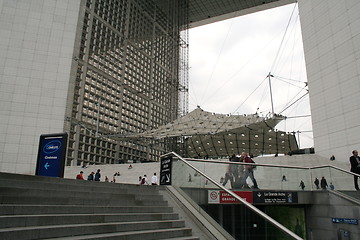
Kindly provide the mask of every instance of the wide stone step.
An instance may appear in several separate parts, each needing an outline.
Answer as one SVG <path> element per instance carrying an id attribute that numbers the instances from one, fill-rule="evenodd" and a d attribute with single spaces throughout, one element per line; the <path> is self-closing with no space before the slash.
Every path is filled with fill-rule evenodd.
<path id="1" fill-rule="evenodd" d="M 166 205 L 162 206 L 104 206 L 82 205 L 36 205 L 8 204 L 3 204 L 0 208 L 0 215 L 17 215 L 21 214 L 26 215 L 35 214 L 78 214 L 87 213 L 91 214 L 104 213 L 170 213 L 174 210 L 172 208 Z"/>
<path id="2" fill-rule="evenodd" d="M 188 228 L 175 228 L 171 229 L 146 230 L 126 232 L 120 232 L 101 234 L 86 235 L 80 236 L 62 237 L 61 240 L 85 240 L 89 239 L 118 240 L 161 240 L 159 239 L 167 240 L 165 239 L 172 240 L 199 240 L 199 238 L 193 237 L 191 236 L 192 230 Z M 57 238 L 49 238 L 46 240 L 55 239 L 59 239 Z"/>
<path id="3" fill-rule="evenodd" d="M 190 236 L 186 236 L 188 237 L 182 237 L 168 238 L 162 240 L 198 240 L 201 238 Z"/>
<path id="4" fill-rule="evenodd" d="M 136 200 L 157 201 L 161 201 L 163 200 L 162 196 L 157 194 L 149 195 L 143 195 L 138 193 L 136 194 L 132 194 L 120 192 L 96 193 L 87 191 L 81 192 L 70 190 L 64 190 L 53 189 L 51 192 L 51 196 L 56 197 L 60 197 L 91 198 L 112 199 L 125 200 Z M 43 197 L 47 197 L 49 194 L 49 190 L 29 188 L 9 187 L 0 187 L 0 195 L 4 195 L 9 196 L 14 195 L 20 197 L 27 197 L 32 196 Z"/>
<path id="5" fill-rule="evenodd" d="M 131 184 L 125 184 L 85 181 L 79 180 L 14 174 L 0 173 L 0 240 L 41 239 L 117 239 L 136 240 L 165 239 L 194 240 L 191 229 L 185 227 L 185 222 L 179 219 L 178 215 L 159 192 L 165 190 L 165 186 L 147 186 Z"/>
<path id="6" fill-rule="evenodd" d="M 99 205 L 97 206 L 103 205 L 120 206 L 124 205 L 153 206 L 166 206 L 168 202 L 164 201 L 135 200 L 134 197 L 129 196 L 127 199 L 115 199 L 117 198 L 108 199 L 95 196 L 91 198 L 67 197 L 54 197 L 49 195 L 46 197 L 33 196 L 29 196 L 25 197 L 0 195 L 0 204 L 21 204 L 19 203 L 27 204 L 41 204 L 66 205 Z"/>
<path id="7" fill-rule="evenodd" d="M 33 189 L 54 190 L 61 190 L 83 192 L 111 193 L 140 193 L 146 195 L 150 194 L 151 195 L 158 194 L 158 189 L 162 188 L 162 186 L 143 185 L 129 184 L 107 183 L 103 182 L 85 181 L 68 179 L 64 179 L 63 178 L 64 182 L 54 182 L 40 181 L 39 176 L 33 177 L 33 180 L 27 182 L 25 181 L 13 179 L 3 179 L 3 181 L 0 180 L 0 187 L 10 187 L 8 186 L 19 188 Z"/>
<path id="8" fill-rule="evenodd" d="M 93 234 L 99 234 L 120 232 L 124 232 L 140 230 L 154 230 L 161 229 L 178 228 L 182 228 L 185 226 L 184 221 L 178 220 L 171 221 L 148 221 L 126 222 L 121 222 L 94 224 L 81 224 L 63 225 L 41 226 L 30 227 L 8 228 L 0 229 L 0 239 L 22 239 L 24 240 L 33 239 L 56 238 L 72 236 L 77 236 Z"/>
<path id="9" fill-rule="evenodd" d="M 121 213 L 111 213 L 105 214 L 58 214 L 36 215 L 10 215 L 0 216 L 0 224 L 1 228 L 22 227 L 36 226 L 57 225 L 69 224 L 92 223 L 100 223 L 121 222 L 132 221 L 130 222 L 141 221 L 170 220 L 178 220 L 178 215 L 174 213 Z"/>

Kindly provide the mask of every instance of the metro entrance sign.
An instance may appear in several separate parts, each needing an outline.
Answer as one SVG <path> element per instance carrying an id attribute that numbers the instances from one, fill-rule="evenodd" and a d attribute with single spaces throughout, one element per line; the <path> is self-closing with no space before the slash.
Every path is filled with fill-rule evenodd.
<path id="1" fill-rule="evenodd" d="M 291 204 L 298 203 L 298 199 L 297 192 L 291 191 L 234 191 L 232 192 L 249 203 L 254 204 Z M 225 191 L 221 190 L 208 190 L 208 204 L 226 204 L 241 203 L 237 199 L 232 196 Z"/>
<path id="2" fill-rule="evenodd" d="M 172 166 L 172 157 L 170 156 L 166 157 L 162 157 L 160 163 L 160 185 L 171 185 Z"/>
<path id="3" fill-rule="evenodd" d="M 40 136 L 39 146 L 38 153 L 36 169 L 35 175 L 57 177 L 64 177 L 64 170 L 66 153 L 67 145 L 68 133 L 59 133 L 57 134 L 44 134 Z"/>
<path id="4" fill-rule="evenodd" d="M 255 204 L 287 204 L 298 203 L 298 199 L 297 192 L 293 191 L 254 191 L 253 194 L 253 199 Z"/>
<path id="5" fill-rule="evenodd" d="M 226 192 L 222 190 L 208 190 L 208 203 L 211 204 L 223 204 L 236 203 L 240 203 L 240 201 L 239 201 L 230 195 Z M 250 191 L 233 191 L 233 193 L 234 193 L 249 203 L 253 203 L 253 193 Z"/>

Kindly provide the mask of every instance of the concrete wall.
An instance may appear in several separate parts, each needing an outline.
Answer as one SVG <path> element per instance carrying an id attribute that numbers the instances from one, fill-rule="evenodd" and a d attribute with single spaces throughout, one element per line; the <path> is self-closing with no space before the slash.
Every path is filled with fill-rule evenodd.
<path id="1" fill-rule="evenodd" d="M 76 29 L 81 1 L 67 0 L 0 0 L 0 124 L 0 171 L 17 173 L 34 174 L 35 169 L 39 138 L 40 134 L 63 132 L 65 108 L 68 90 L 70 72 Z"/>
<path id="2" fill-rule="evenodd" d="M 338 218 L 359 219 L 360 215 L 360 209 L 358 204 L 351 202 L 328 191 L 298 191 L 298 205 L 303 205 L 305 209 L 307 240 L 338 240 L 338 231 L 341 230 L 349 231 L 351 240 L 360 240 L 360 230 L 359 225 L 340 223 L 333 223 L 331 218 Z M 201 190 L 194 188 L 183 189 L 191 198 L 194 201 L 198 204 L 207 205 L 207 195 L 206 191 Z M 343 240 L 348 238 L 339 238 Z"/>
<path id="3" fill-rule="evenodd" d="M 328 157 L 334 154 L 339 161 L 348 161 L 352 150 L 360 148 L 360 139 L 358 135 L 360 131 L 360 102 L 357 98 L 360 91 L 360 1 L 356 0 L 298 0 L 299 8 L 308 80 L 315 149 L 317 154 Z"/>
<path id="4" fill-rule="evenodd" d="M 312 195 L 313 200 L 311 205 L 307 205 L 306 210 L 306 215 L 308 238 L 310 240 L 324 239 L 331 240 L 338 240 L 338 232 L 340 229 L 345 230 L 350 232 L 350 239 L 355 240 L 360 240 L 360 230 L 359 225 L 348 224 L 342 223 L 333 223 L 331 218 L 341 218 L 358 219 L 359 221 L 360 215 L 360 210 L 359 205 L 346 200 L 336 195 L 329 192 L 313 192 Z M 339 238 L 342 239 L 348 239 L 346 238 Z"/>

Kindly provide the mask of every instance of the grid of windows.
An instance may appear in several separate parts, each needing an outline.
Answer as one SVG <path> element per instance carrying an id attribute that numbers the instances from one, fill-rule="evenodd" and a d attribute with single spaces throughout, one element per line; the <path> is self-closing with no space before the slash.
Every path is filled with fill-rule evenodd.
<path id="1" fill-rule="evenodd" d="M 141 132 L 167 123 L 176 118 L 178 113 L 178 92 L 179 49 L 180 27 L 175 23 L 184 22 L 179 20 L 177 1 L 169 1 L 168 9 L 172 9 L 171 13 L 163 13 L 152 0 L 87 0 L 84 15 L 80 22 L 79 43 L 79 54 L 76 58 L 77 70 L 75 77 L 74 96 L 69 143 L 68 164 L 78 165 L 86 163 L 93 164 L 111 164 L 130 160 L 141 161 L 156 161 L 161 154 L 170 147 L 168 141 L 157 142 L 123 141 L 119 142 L 103 136 L 119 133 L 128 133 Z"/>

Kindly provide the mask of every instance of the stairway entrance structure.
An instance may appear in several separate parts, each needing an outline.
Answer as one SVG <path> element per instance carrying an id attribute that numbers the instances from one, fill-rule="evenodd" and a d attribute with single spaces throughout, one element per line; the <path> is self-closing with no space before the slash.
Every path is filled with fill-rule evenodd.
<path id="1" fill-rule="evenodd" d="M 257 164 L 255 175 L 259 189 L 251 187 L 251 181 L 247 182 L 249 186 L 239 187 L 230 185 L 221 179 L 231 166 L 235 166 L 239 171 L 250 163 L 241 163 L 183 158 L 175 153 L 169 153 L 163 157 L 172 160 L 172 168 L 171 179 L 172 185 L 180 189 L 186 197 L 202 207 L 199 212 L 204 211 L 210 215 L 236 239 L 330 239 L 337 235 L 339 239 L 359 239 L 359 219 L 360 191 L 354 191 L 352 181 L 354 173 L 337 167 L 328 165 L 307 167 L 265 164 Z M 327 179 L 329 185 L 336 186 L 335 190 L 327 185 L 324 190 L 317 189 L 313 181 L 317 176 L 322 176 Z M 302 180 L 306 187 L 302 189 L 299 184 Z"/>

